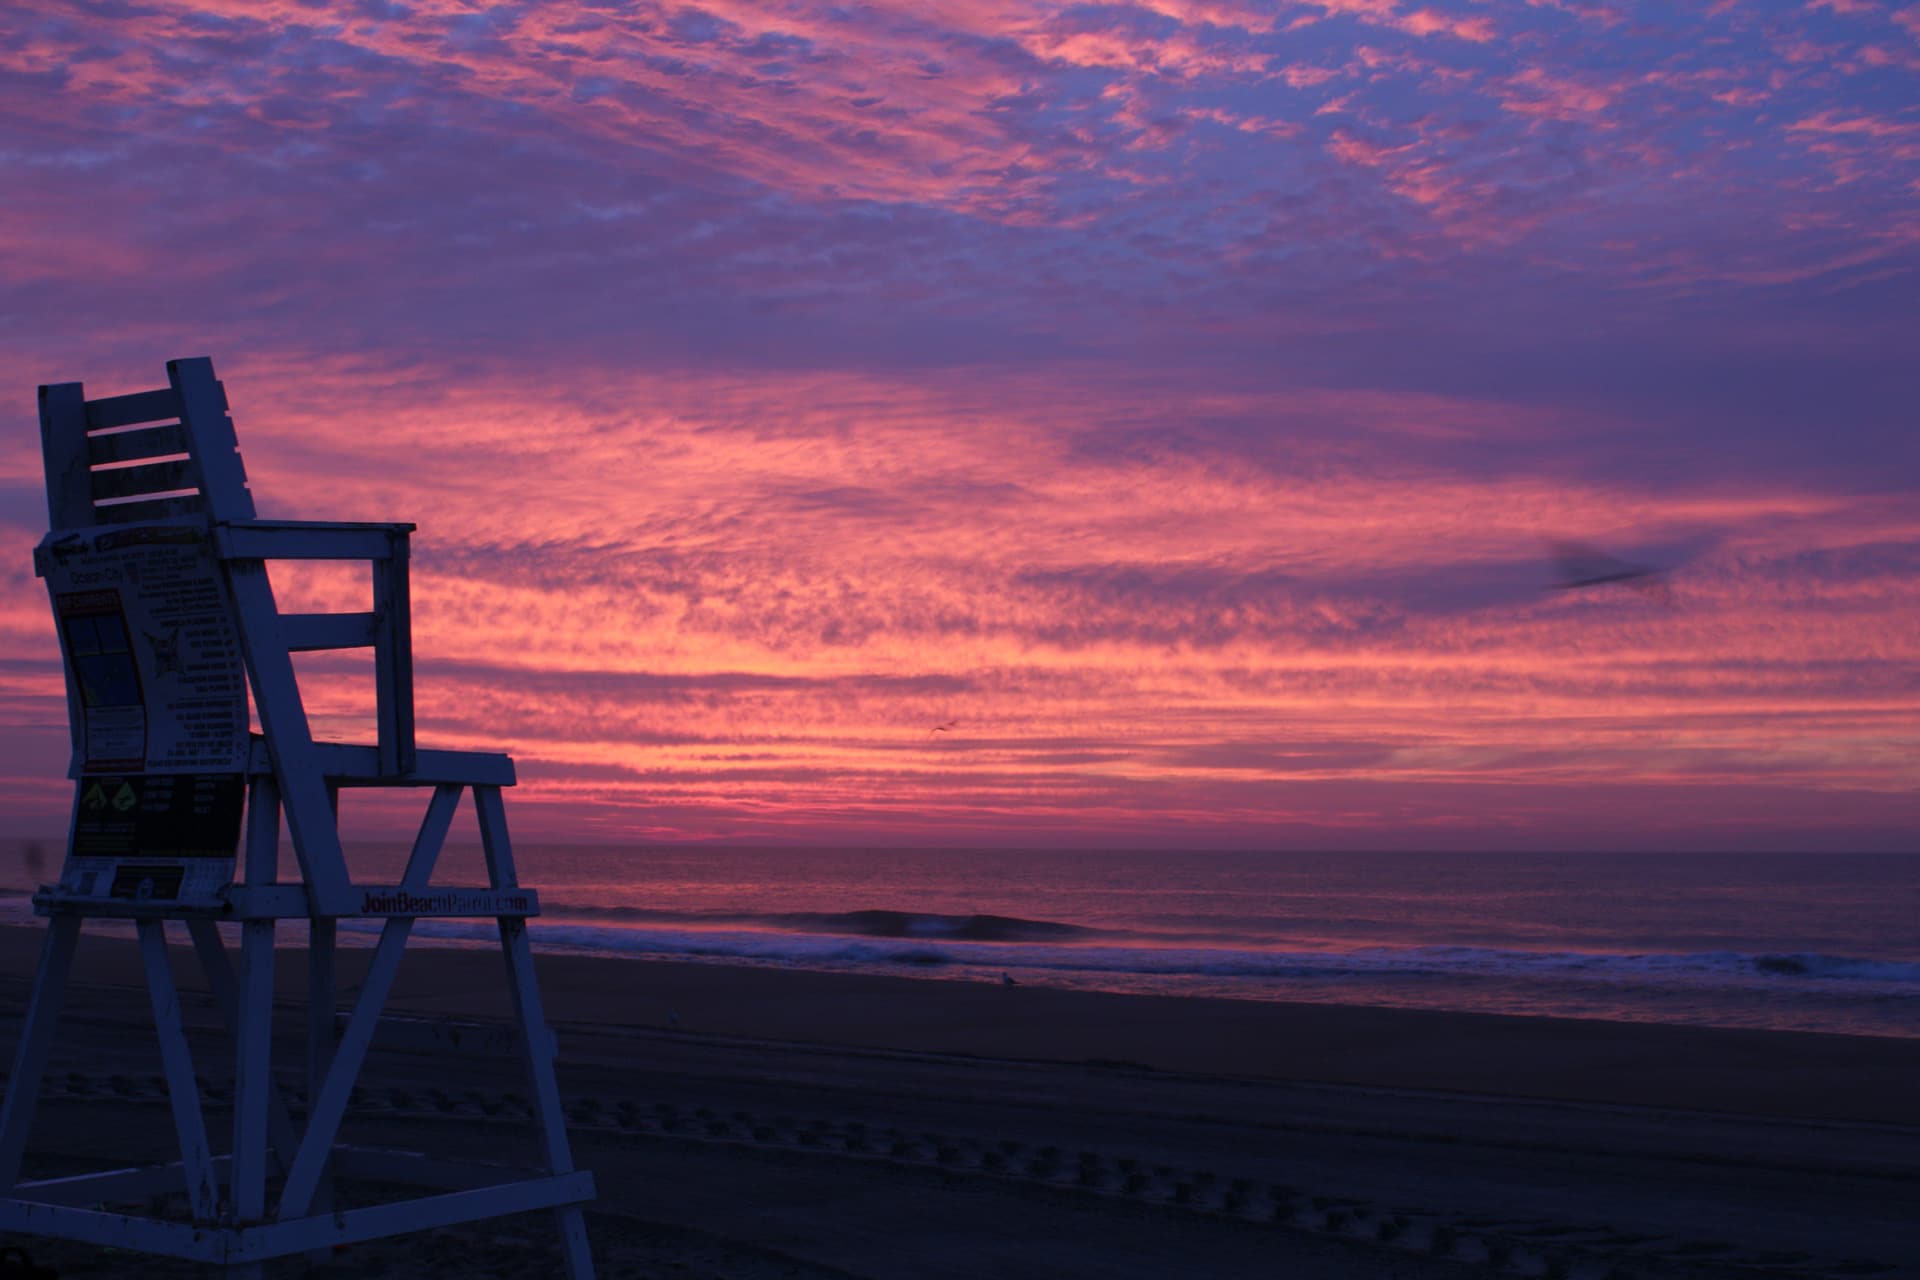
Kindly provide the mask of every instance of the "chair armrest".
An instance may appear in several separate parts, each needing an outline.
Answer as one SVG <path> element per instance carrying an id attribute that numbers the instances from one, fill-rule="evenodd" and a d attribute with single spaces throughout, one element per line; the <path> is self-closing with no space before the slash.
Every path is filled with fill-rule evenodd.
<path id="1" fill-rule="evenodd" d="M 376 705 L 381 773 L 391 776 L 410 775 L 417 765 L 411 639 L 410 569 L 410 522 L 340 522 L 247 520 L 220 522 L 213 527 L 216 554 L 223 560 L 364 560 L 372 563 L 373 608 L 370 613 L 331 615 L 304 614 L 284 615 L 281 619 L 290 652 L 371 645 L 375 650 Z"/>
<path id="2" fill-rule="evenodd" d="M 331 559 L 385 561 L 404 554 L 409 534 L 417 527 L 411 523 L 283 521 L 250 521 L 221 522 L 213 527 L 216 553 L 224 559 Z"/>

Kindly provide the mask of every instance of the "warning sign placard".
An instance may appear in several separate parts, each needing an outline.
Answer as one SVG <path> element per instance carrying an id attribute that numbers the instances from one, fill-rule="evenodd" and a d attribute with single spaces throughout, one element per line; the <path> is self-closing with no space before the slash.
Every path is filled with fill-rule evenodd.
<path id="1" fill-rule="evenodd" d="M 187 905 L 214 901 L 230 878 L 242 823 L 250 742 L 245 671 L 225 581 L 202 521 L 171 521 L 54 533 L 42 544 L 36 558 L 51 595 L 77 718 L 76 793 L 72 839 L 61 885 L 76 895 L 159 900 Z"/>

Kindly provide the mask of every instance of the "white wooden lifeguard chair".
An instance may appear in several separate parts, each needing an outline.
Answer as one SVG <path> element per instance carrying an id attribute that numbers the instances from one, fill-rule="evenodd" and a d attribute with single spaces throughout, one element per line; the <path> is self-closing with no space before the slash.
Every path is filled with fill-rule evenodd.
<path id="1" fill-rule="evenodd" d="M 35 551 L 36 572 L 47 581 L 62 645 L 73 743 L 74 808 L 63 874 L 33 897 L 49 924 L 0 1119 L 0 1228 L 206 1262 L 245 1277 L 272 1258 L 511 1213 L 554 1209 L 565 1276 L 589 1280 L 593 1270 L 580 1206 L 595 1196 L 591 1174 L 573 1168 L 526 928 L 539 898 L 518 883 L 501 794 L 516 778 L 507 755 L 415 749 L 408 577 L 409 524 L 292 522 L 256 519 L 223 389 L 207 358 L 170 361 L 167 388 L 88 401 L 79 382 L 41 386 L 39 403 L 51 530 Z M 467 1166 L 341 1144 L 336 1136 L 414 921 L 422 917 L 496 918 L 542 1157 L 538 1170 Z M 19 1171 L 82 923 L 105 918 L 134 921 L 151 998 L 181 1159 L 167 1165 L 21 1183 Z M 232 1152 L 212 1153 L 167 952 L 166 922 L 184 923 L 235 1047 Z M 399 884 L 354 884 L 342 851 L 336 804 L 340 787 L 427 787 L 426 811 Z M 375 650 L 378 744 L 352 747 L 313 741 L 290 654 L 366 645 Z M 276 922 L 306 920 L 309 944 L 307 1102 L 297 1126 L 270 1073 Z M 350 614 L 282 614 L 266 569 L 272 560 L 368 561 L 372 568 L 372 609 Z M 485 888 L 436 886 L 430 878 L 463 791 L 471 791 L 490 882 Z M 385 920 L 359 993 L 343 1025 L 335 1020 L 335 922 L 349 916 Z M 438 1188 L 436 1193 L 376 1206 L 335 1210 L 331 1179 L 357 1174 Z M 163 1192 L 185 1192 L 190 1221 L 112 1211 Z M 276 878 L 282 813 L 301 874 L 298 884 Z M 239 927 L 237 975 L 219 922 Z M 249 733 L 249 687 L 263 733 Z"/>

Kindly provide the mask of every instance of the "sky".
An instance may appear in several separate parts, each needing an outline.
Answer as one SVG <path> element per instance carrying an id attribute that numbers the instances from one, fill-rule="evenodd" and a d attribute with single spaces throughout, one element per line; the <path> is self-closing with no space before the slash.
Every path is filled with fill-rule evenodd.
<path id="1" fill-rule="evenodd" d="M 78 379 L 96 396 L 160 386 L 167 358 L 209 355 L 223 378 L 263 516 L 413 520 L 420 741 L 516 755 L 515 829 L 543 840 L 1325 848 L 1915 849 L 1920 817 L 1920 5 L 1884 0 L 1243 0 L 582 3 L 11 2 L 0 15 L 0 467 L 0 816 L 21 832 L 64 828 L 67 737 L 57 646 L 29 551 L 46 528 L 33 388 Z M 368 665 L 303 658 L 317 736 L 364 740 L 372 720 Z M 1665 590 L 1555 590 L 1554 539 L 1666 569 Z M 364 574 L 275 571 L 283 608 L 364 608 Z M 373 804 L 369 829 L 410 819 Z"/>

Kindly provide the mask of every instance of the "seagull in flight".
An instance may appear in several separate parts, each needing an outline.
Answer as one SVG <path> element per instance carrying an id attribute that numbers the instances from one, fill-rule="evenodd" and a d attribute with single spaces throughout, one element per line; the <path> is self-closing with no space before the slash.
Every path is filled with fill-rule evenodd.
<path id="1" fill-rule="evenodd" d="M 1572 541 L 1554 540 L 1550 544 L 1559 579 L 1553 586 L 1560 590 L 1573 590 L 1612 584 L 1621 584 L 1663 601 L 1670 599 L 1663 568 L 1621 560 L 1588 545 Z"/>
<path id="2" fill-rule="evenodd" d="M 944 732 L 948 732 L 956 728 L 960 722 L 956 719 L 933 726 L 929 732 L 929 737 Z"/>

